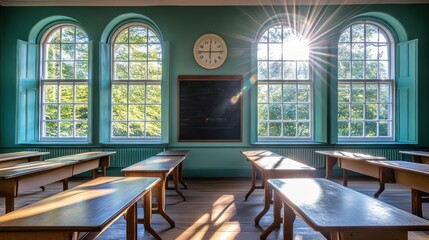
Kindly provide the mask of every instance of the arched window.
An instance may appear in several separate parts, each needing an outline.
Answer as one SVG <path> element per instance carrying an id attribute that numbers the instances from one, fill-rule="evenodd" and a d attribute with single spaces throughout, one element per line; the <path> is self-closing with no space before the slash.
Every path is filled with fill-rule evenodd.
<path id="1" fill-rule="evenodd" d="M 283 24 L 276 24 L 268 27 L 262 33 L 257 41 L 257 135 L 258 141 L 293 140 L 310 140 L 313 138 L 312 95 L 312 83 L 310 71 L 309 54 L 309 43 L 295 29 Z"/>
<path id="2" fill-rule="evenodd" d="M 89 48 L 88 37 L 84 30 L 73 24 L 60 24 L 52 27 L 47 30 L 41 39 L 40 86 L 41 93 L 40 116 L 40 141 L 51 141 L 56 139 L 65 140 L 87 140 L 88 134 L 89 93 L 88 89 L 89 71 Z"/>
<path id="3" fill-rule="evenodd" d="M 162 46 L 161 39 L 157 32 L 148 25 L 141 23 L 135 22 L 126 24 L 116 30 L 111 40 L 112 71 L 111 82 L 111 124 L 110 139 L 115 140 L 161 140 L 161 94 L 162 72 Z"/>
<path id="4" fill-rule="evenodd" d="M 386 28 L 373 21 L 358 21 L 350 24 L 342 31 L 338 43 L 338 137 L 339 141 L 394 140 L 394 97 L 395 93 L 394 86 L 394 47 L 392 35 Z"/>

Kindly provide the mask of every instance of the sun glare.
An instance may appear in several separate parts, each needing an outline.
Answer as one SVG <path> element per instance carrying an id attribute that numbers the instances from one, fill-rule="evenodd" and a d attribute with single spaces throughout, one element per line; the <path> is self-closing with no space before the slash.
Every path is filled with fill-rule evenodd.
<path id="1" fill-rule="evenodd" d="M 285 57 L 285 59 L 296 60 L 309 60 L 309 44 L 307 40 L 301 39 L 298 36 L 294 35 L 296 36 L 291 36 L 289 40 L 285 42 L 284 43 L 283 50 L 283 54 Z"/>

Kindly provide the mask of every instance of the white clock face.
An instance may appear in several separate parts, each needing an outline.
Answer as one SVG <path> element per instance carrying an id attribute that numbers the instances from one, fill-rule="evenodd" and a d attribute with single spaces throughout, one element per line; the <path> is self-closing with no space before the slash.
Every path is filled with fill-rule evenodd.
<path id="1" fill-rule="evenodd" d="M 198 38 L 194 45 L 193 53 L 195 61 L 202 67 L 209 69 L 214 69 L 219 67 L 225 62 L 227 55 L 227 47 L 225 42 L 222 38 L 217 35 L 213 34 L 205 34 Z"/>

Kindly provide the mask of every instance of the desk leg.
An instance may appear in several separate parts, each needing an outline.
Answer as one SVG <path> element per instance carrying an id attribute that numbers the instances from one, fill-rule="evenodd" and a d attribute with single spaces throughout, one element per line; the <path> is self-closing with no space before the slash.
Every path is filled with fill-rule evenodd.
<path id="1" fill-rule="evenodd" d="M 125 215 L 126 225 L 126 239 L 129 240 L 137 240 L 137 203 L 134 203 L 128 208 Z"/>
<path id="2" fill-rule="evenodd" d="M 69 190 L 68 189 L 68 178 L 67 178 L 63 180 L 63 191 Z"/>
<path id="3" fill-rule="evenodd" d="M 186 199 L 182 192 L 179 189 L 179 180 L 180 176 L 179 171 L 180 173 L 179 167 L 176 167 L 173 171 L 173 176 L 174 188 L 177 193 L 182 197 L 185 202 L 186 200 Z"/>
<path id="4" fill-rule="evenodd" d="M 383 180 L 379 180 L 379 188 L 375 194 L 374 193 L 374 198 L 378 198 L 381 193 L 385 190 L 385 184 L 381 181 Z"/>
<path id="5" fill-rule="evenodd" d="M 329 156 L 326 156 L 325 161 L 326 159 L 326 174 L 325 178 L 328 179 L 332 178 L 333 167 L 337 162 L 337 158 Z"/>
<path id="6" fill-rule="evenodd" d="M 183 177 L 183 163 L 182 161 L 179 165 L 179 179 L 178 179 L 179 181 L 186 190 L 187 188 L 187 184 L 184 182 Z"/>
<path id="7" fill-rule="evenodd" d="M 283 209 L 284 209 L 283 220 L 283 234 L 284 240 L 293 240 L 293 227 L 296 216 L 291 208 L 286 204 L 284 204 Z"/>
<path id="8" fill-rule="evenodd" d="M 263 174 L 263 181 L 265 185 L 264 192 L 264 207 L 260 213 L 255 217 L 254 222 L 255 220 L 255 225 L 259 225 L 259 223 L 261 219 L 269 209 L 270 207 L 271 198 L 272 192 L 271 188 L 267 183 L 268 178 L 269 180 L 269 174 Z"/>
<path id="9" fill-rule="evenodd" d="M 343 170 L 343 186 L 347 187 L 348 185 L 348 170 L 344 169 Z"/>
<path id="10" fill-rule="evenodd" d="M 162 179 L 161 180 L 162 184 L 158 184 L 158 185 L 154 187 L 156 200 L 157 200 L 157 211 L 170 225 L 173 229 L 175 226 L 175 222 L 169 217 L 165 211 L 165 189 L 167 178 L 165 177 Z"/>
<path id="11" fill-rule="evenodd" d="M 250 189 L 246 195 L 245 196 L 245 201 L 247 201 L 247 200 L 250 195 L 256 188 L 256 183 L 257 171 L 256 166 L 255 168 L 252 162 L 252 167 L 251 180 L 251 184 L 252 184 Z"/>
<path id="12" fill-rule="evenodd" d="M 411 193 L 412 197 L 412 213 L 417 216 L 422 217 L 422 192 L 418 190 L 414 189 L 413 188 Z"/>
<path id="13" fill-rule="evenodd" d="M 268 236 L 274 229 L 279 227 L 281 223 L 281 217 L 280 215 L 282 204 L 281 200 L 277 193 L 274 193 L 273 213 L 273 223 L 264 230 L 260 236 L 260 238 L 261 240 L 265 240 Z"/>
<path id="14" fill-rule="evenodd" d="M 145 230 L 149 232 L 155 239 L 160 240 L 162 239 L 151 226 L 152 221 L 152 208 L 151 210 L 152 203 L 152 199 L 151 190 L 144 195 L 143 203 L 144 201 L 144 206 L 145 206 L 143 210 L 144 212 L 144 222 L 143 220 Z"/>
<path id="15" fill-rule="evenodd" d="M 10 197 L 6 196 L 5 199 L 5 213 L 8 213 L 14 211 L 14 198 L 16 197 Z"/>

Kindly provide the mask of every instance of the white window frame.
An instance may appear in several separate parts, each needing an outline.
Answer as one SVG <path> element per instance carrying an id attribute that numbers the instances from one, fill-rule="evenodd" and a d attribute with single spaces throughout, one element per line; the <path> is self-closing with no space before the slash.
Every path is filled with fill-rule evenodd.
<path id="1" fill-rule="evenodd" d="M 268 45 L 267 50 L 267 55 L 266 59 L 260 59 L 258 55 L 259 50 L 257 50 L 256 58 L 258 73 L 258 78 L 257 83 L 258 87 L 257 94 L 257 112 L 256 119 L 257 123 L 256 128 L 257 141 L 261 142 L 280 141 L 311 141 L 314 137 L 314 129 L 313 96 L 313 81 L 312 68 L 310 60 L 310 52 L 307 60 L 297 59 L 285 59 L 282 52 L 280 60 L 271 60 L 269 56 L 269 44 L 270 46 L 269 37 L 265 42 L 261 42 L 261 38 L 272 28 L 282 26 L 282 31 L 281 44 L 284 45 L 283 29 L 288 28 L 293 31 L 300 37 L 302 37 L 296 30 L 284 23 L 276 23 L 266 27 L 258 37 L 256 49 L 259 49 L 259 44 L 263 43 Z M 281 85 L 281 101 L 273 104 L 281 104 L 281 119 L 277 120 L 269 120 L 269 107 L 272 103 L 269 101 L 270 91 L 270 85 L 277 85 Z M 280 79 L 270 79 L 269 70 L 269 63 L 274 61 L 281 62 L 281 75 Z M 297 97 L 294 101 L 288 102 L 284 102 L 283 89 L 288 85 L 295 85 Z M 296 63 L 295 74 L 295 79 L 285 79 L 283 68 L 285 63 Z M 284 119 L 284 104 L 296 105 L 295 120 L 288 120 Z M 298 102 L 298 91 L 300 85 L 308 86 L 309 94 L 308 102 Z M 305 105 L 309 105 L 308 112 L 309 120 L 299 120 L 298 113 L 298 109 L 299 105 Z M 308 70 L 306 79 L 298 79 L 298 63 L 307 62 L 307 66 Z M 281 124 L 280 132 L 281 130 L 280 136 L 270 136 L 269 129 L 271 123 Z M 285 136 L 284 133 L 285 124 L 289 123 L 293 123 L 296 127 L 294 136 Z M 259 87 L 264 85 L 267 85 L 267 102 L 259 102 Z M 261 79 L 261 76 L 259 72 L 259 64 L 266 61 L 267 65 L 267 79 Z M 298 132 L 300 124 L 308 124 L 309 128 L 309 136 L 299 136 Z M 267 106 L 267 115 L 268 119 L 264 120 L 260 120 L 259 109 L 261 105 Z M 259 136 L 259 124 L 267 123 L 267 136 Z"/>
<path id="2" fill-rule="evenodd" d="M 348 86 L 351 95 L 353 85 L 359 84 L 364 86 L 364 94 L 362 102 L 352 102 L 350 95 L 348 102 L 340 102 L 340 96 L 338 93 L 338 101 L 337 108 L 341 104 L 349 104 L 349 116 L 348 120 L 340 120 L 340 112 L 338 108 L 338 142 L 344 142 L 379 141 L 394 141 L 395 137 L 395 62 L 394 55 L 395 51 L 394 46 L 394 40 L 391 31 L 384 26 L 374 21 L 368 20 L 359 20 L 349 24 L 341 31 L 340 36 L 346 31 L 350 31 L 349 42 L 340 42 L 340 38 L 337 45 L 350 43 L 350 59 L 348 59 L 350 66 L 350 79 L 341 79 L 339 74 L 340 66 L 338 66 L 338 91 L 341 85 Z M 366 79 L 366 61 L 375 61 L 379 62 L 385 60 L 380 60 L 379 54 L 377 60 L 367 60 L 366 53 L 366 48 L 367 44 L 375 43 L 377 44 L 384 43 L 379 41 L 375 42 L 366 42 L 366 25 L 368 24 L 374 26 L 383 32 L 388 44 L 387 64 L 389 68 L 387 79 L 380 78 L 380 74 L 377 79 Z M 353 59 L 352 54 L 352 43 L 363 44 L 363 58 L 358 61 L 363 61 L 363 79 L 353 79 L 352 66 Z M 360 24 L 364 24 L 364 42 L 352 42 L 352 29 L 351 27 Z M 369 85 L 377 85 L 377 101 L 369 103 L 366 102 L 366 87 Z M 352 119 L 352 104 L 363 104 L 363 119 L 359 120 Z M 377 104 L 377 119 L 365 119 L 365 112 L 369 104 Z M 390 100 L 387 102 L 380 102 L 380 84 L 385 84 L 389 86 L 388 96 Z M 372 123 L 370 122 L 376 123 L 376 136 L 366 136 L 366 127 L 365 123 Z M 351 125 L 354 123 L 362 123 L 362 136 L 352 136 L 352 129 Z M 389 110 L 387 119 L 379 119 L 380 107 L 382 105 L 388 105 L 388 110 Z M 340 129 L 339 127 L 341 123 L 348 123 L 349 136 L 340 136 Z M 388 123 L 388 136 L 379 136 L 380 132 L 379 123 Z M 341 59 L 338 55 L 338 65 L 340 61 L 347 61 L 347 59 Z M 378 66 L 378 75 L 380 72 Z"/>
<path id="3" fill-rule="evenodd" d="M 154 62 L 158 62 L 160 66 L 162 74 L 162 67 L 163 55 L 161 38 L 158 32 L 148 25 L 140 22 L 131 22 L 124 25 L 117 29 L 112 36 L 111 46 L 111 79 L 110 86 L 111 96 L 110 127 L 110 137 L 111 141 L 142 141 L 157 142 L 161 140 L 162 128 L 162 94 L 160 94 L 160 102 L 156 103 L 148 103 L 147 86 L 154 85 L 158 85 L 162 93 L 162 75 L 158 79 L 149 79 L 149 63 Z M 148 59 L 145 61 L 138 61 L 146 64 L 146 79 L 137 79 L 139 80 L 130 79 L 130 63 L 134 62 L 129 59 L 126 61 L 115 61 L 115 46 L 117 37 L 124 31 L 131 27 L 135 27 L 137 26 L 146 28 L 146 33 L 148 34 L 150 30 L 157 38 L 157 42 L 150 43 L 148 38 L 146 44 L 146 52 L 149 53 L 149 44 L 158 44 L 160 49 L 160 59 L 152 61 Z M 144 109 L 144 119 L 135 120 L 131 120 L 129 110 L 127 112 L 127 120 L 114 120 L 113 113 L 114 106 L 118 106 L 121 105 L 127 105 L 127 110 L 131 106 L 142 106 Z M 129 95 L 130 91 L 130 86 L 134 86 L 137 85 L 145 85 L 145 100 L 141 103 L 130 103 L 130 99 Z M 118 85 L 126 85 L 127 91 L 127 103 L 113 103 L 113 88 Z M 128 65 L 128 79 L 115 79 L 115 62 L 126 62 Z M 129 124 L 132 122 L 138 122 L 143 124 L 144 128 L 144 135 L 135 137 L 130 135 Z M 159 106 L 160 111 L 159 114 L 159 120 L 147 120 L 147 108 L 151 106 Z M 127 132 L 126 136 L 114 136 L 114 123 L 127 123 Z M 159 123 L 160 127 L 160 131 L 159 136 L 147 136 L 147 130 L 148 123 Z M 130 53 L 130 44 L 128 40 L 127 46 L 128 48 L 128 57 Z M 125 42 L 120 44 L 126 44 Z"/>
<path id="4" fill-rule="evenodd" d="M 40 138 L 39 136 L 40 141 L 88 141 L 89 134 L 89 113 L 90 109 L 89 100 L 89 78 L 90 71 L 89 60 L 90 56 L 88 35 L 82 28 L 74 24 L 58 24 L 49 28 L 45 33 L 41 39 L 40 70 L 40 119 Z M 64 44 L 74 44 L 74 56 L 72 59 L 64 60 L 62 58 L 62 49 L 59 53 L 60 56 L 58 60 L 48 60 L 47 40 L 53 33 L 59 29 L 62 31 L 62 28 L 73 27 L 75 31 L 74 34 L 74 40 L 72 43 L 68 42 L 63 42 L 61 31 L 60 34 L 61 41 L 55 44 L 60 44 L 60 50 Z M 71 84 L 73 91 L 73 101 L 70 103 L 60 103 L 61 93 L 61 86 L 70 86 Z M 47 74 L 48 69 L 47 64 L 49 62 L 58 62 L 60 66 L 60 75 L 59 79 L 51 78 L 48 79 Z M 74 70 L 74 79 L 64 79 L 62 73 L 62 66 L 63 62 L 73 62 Z M 44 91 L 45 86 L 57 86 L 56 102 L 50 103 L 45 102 L 46 91 Z M 86 62 L 88 71 L 86 72 L 87 78 L 85 79 L 76 79 L 76 62 Z M 86 102 L 78 102 L 76 99 L 76 87 L 82 85 L 86 85 L 88 90 Z M 76 59 L 76 44 L 86 44 L 88 57 L 87 59 Z M 47 122 L 57 122 L 57 132 L 56 137 L 52 137 L 46 136 L 45 130 Z M 60 108 L 67 106 L 71 106 L 73 110 L 73 116 L 71 120 L 64 120 L 60 118 L 61 113 Z M 60 123 L 71 123 L 73 127 L 72 136 L 61 137 L 61 132 Z M 55 105 L 57 108 L 57 116 L 55 120 L 47 120 L 45 108 L 48 105 Z M 87 105 L 87 120 L 80 120 L 76 118 L 76 107 Z M 76 127 L 79 123 L 86 124 L 87 132 L 86 136 L 76 136 L 77 132 Z M 86 36 L 86 42 L 76 42 L 76 29 L 80 29 Z"/>

